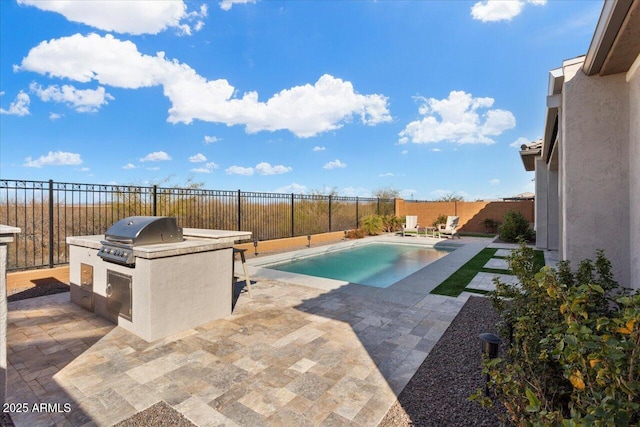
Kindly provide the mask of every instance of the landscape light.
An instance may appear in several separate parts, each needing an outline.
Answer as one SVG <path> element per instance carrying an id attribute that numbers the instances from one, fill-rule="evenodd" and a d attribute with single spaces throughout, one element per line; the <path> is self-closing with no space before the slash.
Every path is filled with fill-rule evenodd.
<path id="1" fill-rule="evenodd" d="M 479 335 L 479 337 L 482 342 L 482 351 L 489 359 L 493 359 L 498 357 L 499 351 L 499 347 L 502 341 L 497 335 L 490 333 L 484 333 Z M 488 372 L 486 376 L 485 389 L 485 396 L 488 396 L 488 389 L 489 375 Z"/>

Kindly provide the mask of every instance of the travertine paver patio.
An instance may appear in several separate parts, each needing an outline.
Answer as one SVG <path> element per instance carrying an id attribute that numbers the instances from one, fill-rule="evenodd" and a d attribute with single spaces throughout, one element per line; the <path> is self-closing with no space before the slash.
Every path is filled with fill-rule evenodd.
<path id="1" fill-rule="evenodd" d="M 8 323 L 8 402 L 60 404 L 53 413 L 28 412 L 10 414 L 17 426 L 72 425 L 112 425 L 162 400 L 180 412 L 197 425 L 315 425 L 326 424 L 377 425 L 464 303 L 468 295 L 457 298 L 411 293 L 411 301 L 390 301 L 378 298 L 365 298 L 354 284 L 327 291 L 264 279 L 253 285 L 253 300 L 242 294 L 233 315 L 154 343 L 148 343 L 70 303 L 68 293 L 10 303 Z M 476 252 L 475 248 L 467 253 L 461 252 L 461 262 Z M 70 412 L 65 411 L 64 403 L 70 404 Z M 409 280 L 402 289 L 409 289 Z"/>

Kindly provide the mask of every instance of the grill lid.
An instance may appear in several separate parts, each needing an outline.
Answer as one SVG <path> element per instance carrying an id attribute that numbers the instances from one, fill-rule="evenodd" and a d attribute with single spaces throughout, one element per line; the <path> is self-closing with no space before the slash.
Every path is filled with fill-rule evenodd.
<path id="1" fill-rule="evenodd" d="M 106 230 L 105 237 L 106 242 L 138 246 L 165 243 L 179 242 L 183 240 L 183 230 L 177 226 L 176 218 L 170 217 L 140 216 L 131 216 L 118 221 Z"/>

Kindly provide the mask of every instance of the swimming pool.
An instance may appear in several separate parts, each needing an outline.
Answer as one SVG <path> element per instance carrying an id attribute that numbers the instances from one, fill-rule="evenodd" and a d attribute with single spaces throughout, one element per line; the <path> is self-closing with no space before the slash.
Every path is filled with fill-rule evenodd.
<path id="1" fill-rule="evenodd" d="M 371 243 L 333 252 L 285 262 L 268 266 L 269 269 L 345 281 L 374 287 L 385 288 L 421 269 L 432 262 L 448 254 L 453 249 L 435 249 L 431 247 L 401 244 Z"/>

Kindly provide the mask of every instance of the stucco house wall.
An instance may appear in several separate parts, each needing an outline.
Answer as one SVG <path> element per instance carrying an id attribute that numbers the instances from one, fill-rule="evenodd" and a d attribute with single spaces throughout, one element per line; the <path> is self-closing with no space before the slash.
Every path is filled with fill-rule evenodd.
<path id="1" fill-rule="evenodd" d="M 631 259 L 630 276 L 632 286 L 640 289 L 640 54 L 628 72 L 626 77 L 628 82 L 629 88 L 630 129 L 629 130 L 629 167 L 630 185 L 629 192 L 631 213 L 630 218 L 630 255 Z"/>
<path id="2" fill-rule="evenodd" d="M 629 87 L 624 73 L 607 76 L 588 76 L 581 72 L 584 60 L 574 60 L 566 61 L 563 66 L 564 76 L 564 86 L 562 91 L 560 161 L 560 191 L 563 196 L 561 211 L 562 232 L 560 246 L 561 258 L 570 260 L 574 264 L 585 258 L 595 258 L 595 249 L 604 249 L 606 257 L 612 261 L 614 278 L 622 284 L 630 284 L 630 190 L 630 121 Z"/>
<path id="3" fill-rule="evenodd" d="M 548 173 L 545 161 L 540 157 L 535 160 L 535 192 L 536 196 L 535 201 L 535 220 L 536 242 L 536 247 L 539 249 L 548 249 L 548 191 Z"/>

